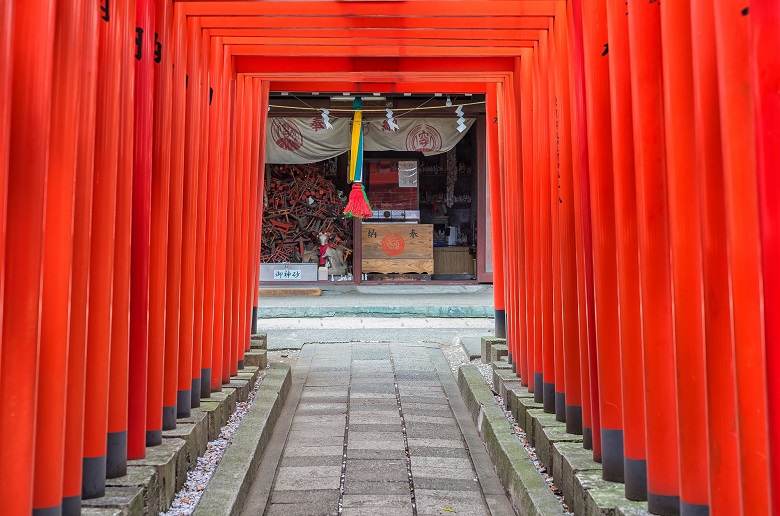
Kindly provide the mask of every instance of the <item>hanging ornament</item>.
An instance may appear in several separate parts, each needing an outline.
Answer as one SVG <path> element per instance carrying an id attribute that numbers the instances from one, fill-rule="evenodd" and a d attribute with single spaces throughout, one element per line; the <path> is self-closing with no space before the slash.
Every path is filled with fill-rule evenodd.
<path id="1" fill-rule="evenodd" d="M 457 130 L 461 133 L 467 129 L 467 127 L 465 124 L 464 111 L 463 113 L 462 105 L 459 105 L 455 112 L 458 116 L 459 117 L 457 121 L 458 123 Z"/>
<path id="2" fill-rule="evenodd" d="M 388 108 L 386 108 L 386 113 L 387 123 L 390 129 L 395 132 L 399 129 L 399 128 L 396 121 L 395 121 L 392 109 Z"/>
<path id="3" fill-rule="evenodd" d="M 325 108 L 321 109 L 321 116 L 327 130 L 328 129 L 333 129 L 333 127 L 329 120 L 329 110 Z"/>
<path id="4" fill-rule="evenodd" d="M 354 183 L 349 196 L 349 200 L 344 210 L 345 217 L 355 217 L 360 218 L 371 217 L 373 214 L 362 183 L 363 167 L 363 141 L 362 118 L 362 99 L 356 97 L 353 102 L 354 114 L 352 125 L 352 131 L 351 154 L 348 180 Z"/>

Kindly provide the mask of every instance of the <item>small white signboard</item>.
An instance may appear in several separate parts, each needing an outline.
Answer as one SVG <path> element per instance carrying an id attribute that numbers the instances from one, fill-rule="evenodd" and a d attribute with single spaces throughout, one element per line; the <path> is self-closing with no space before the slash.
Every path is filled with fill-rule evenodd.
<path id="1" fill-rule="evenodd" d="M 300 269 L 285 269 L 281 270 L 274 270 L 274 280 L 300 280 L 302 274 Z"/>

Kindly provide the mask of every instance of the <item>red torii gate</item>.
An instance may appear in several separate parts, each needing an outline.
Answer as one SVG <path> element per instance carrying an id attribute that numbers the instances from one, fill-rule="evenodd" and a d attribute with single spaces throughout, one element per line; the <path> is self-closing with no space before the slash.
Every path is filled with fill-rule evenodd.
<path id="1" fill-rule="evenodd" d="M 4 501 L 12 514 L 64 505 L 66 514 L 77 509 L 81 495 L 100 496 L 106 475 L 122 475 L 126 457 L 137 458 L 194 405 L 237 372 L 248 344 L 249 318 L 256 284 L 265 120 L 269 90 L 485 93 L 497 320 L 506 312 L 506 337 L 521 381 L 575 433 L 583 431 L 608 480 L 625 480 L 629 499 L 649 498 L 653 513 L 709 509 L 724 514 L 764 514 L 770 512 L 769 461 L 776 469 L 778 438 L 776 368 L 778 304 L 778 171 L 780 8 L 772 0 L 754 1 L 748 13 L 734 0 L 629 5 L 613 0 L 504 0 L 492 2 L 280 2 L 125 0 L 107 3 L 6 1 L 0 21 L 0 171 L 0 228 L 2 349 L 0 375 L 6 410 L 0 417 L 0 440 L 19 444 L 0 451 Z"/>

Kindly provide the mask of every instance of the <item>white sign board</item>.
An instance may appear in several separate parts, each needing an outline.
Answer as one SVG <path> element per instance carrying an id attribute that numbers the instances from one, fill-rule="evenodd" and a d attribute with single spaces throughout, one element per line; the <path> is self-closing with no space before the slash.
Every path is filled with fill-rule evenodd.
<path id="1" fill-rule="evenodd" d="M 300 280 L 302 274 L 300 269 L 286 269 L 282 270 L 274 270 L 274 280 Z"/>

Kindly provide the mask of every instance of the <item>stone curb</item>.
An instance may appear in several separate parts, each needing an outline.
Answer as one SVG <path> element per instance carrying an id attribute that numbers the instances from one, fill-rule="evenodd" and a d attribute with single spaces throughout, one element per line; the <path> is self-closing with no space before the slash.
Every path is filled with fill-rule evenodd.
<path id="1" fill-rule="evenodd" d="M 543 478 L 536 469 L 530 457 L 517 438 L 492 393 L 486 385 L 483 377 L 476 367 L 468 365 L 459 369 L 458 383 L 461 393 L 483 440 L 500 479 L 510 498 L 513 507 L 521 514 L 528 516 L 544 516 L 563 513 L 561 506 Z"/>
<path id="2" fill-rule="evenodd" d="M 524 388 L 508 388 L 505 403 L 519 425 L 526 433 L 526 439 L 531 446 L 535 447 L 538 458 L 546 467 L 563 494 L 566 502 L 575 515 L 632 516 L 649 515 L 646 502 L 633 502 L 624 498 L 624 484 L 606 481 L 601 478 L 601 465 L 592 460 L 592 451 L 583 449 L 583 437 L 565 432 L 565 423 L 556 421 L 555 415 L 543 412 L 543 404 L 534 402 L 534 396 Z M 507 384 L 506 377 L 500 380 Z"/>
<path id="3" fill-rule="evenodd" d="M 482 362 L 487 364 L 491 362 L 491 350 L 494 345 L 503 345 L 506 343 L 506 339 L 497 337 L 489 336 L 483 336 L 481 339 L 481 358 Z"/>
<path id="4" fill-rule="evenodd" d="M 264 370 L 267 366 L 267 350 L 255 349 L 253 348 L 250 352 L 246 352 L 244 358 L 244 363 L 245 367 L 248 366 L 257 367 Z"/>
<path id="5" fill-rule="evenodd" d="M 259 332 L 251 335 L 250 346 L 251 349 L 260 349 L 264 350 L 267 349 L 267 332 Z"/>
<path id="6" fill-rule="evenodd" d="M 292 383 L 290 365 L 277 363 L 271 365 L 251 407 L 234 434 L 231 442 L 205 490 L 203 496 L 195 509 L 194 514 L 203 516 L 220 515 L 234 515 L 240 512 L 263 453 L 269 441 L 278 416 Z"/>
<path id="7" fill-rule="evenodd" d="M 236 401 L 244 401 L 258 380 L 260 370 L 256 367 L 246 367 L 228 384 L 222 385 L 222 392 L 213 392 L 210 398 L 202 398 L 200 407 L 192 409 L 190 418 L 178 418 L 176 429 L 163 432 L 162 445 L 146 448 L 146 456 L 142 459 L 128 460 L 126 476 L 106 480 L 106 496 L 82 502 L 82 513 L 87 514 L 117 514 L 135 516 L 156 515 L 170 507 L 177 490 L 185 483 L 187 472 L 195 467 L 198 457 L 205 453 L 208 442 L 215 439 L 229 417 L 235 411 Z"/>

